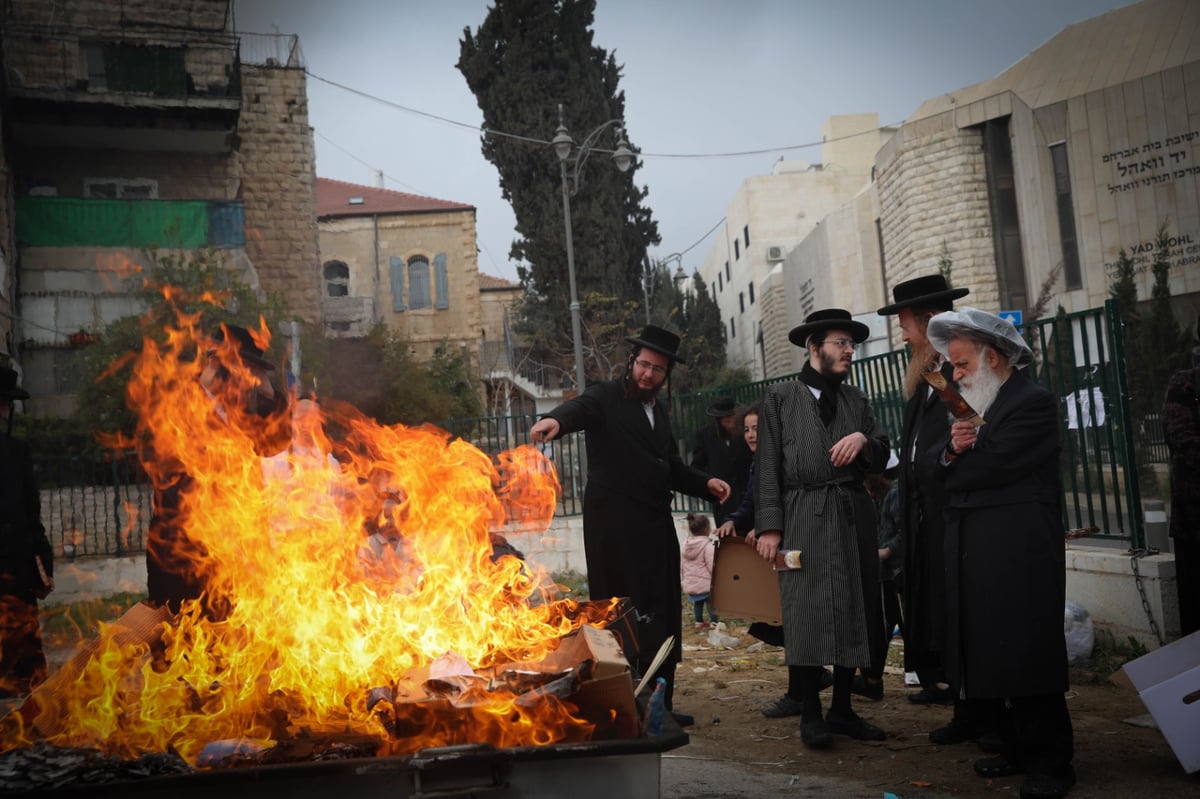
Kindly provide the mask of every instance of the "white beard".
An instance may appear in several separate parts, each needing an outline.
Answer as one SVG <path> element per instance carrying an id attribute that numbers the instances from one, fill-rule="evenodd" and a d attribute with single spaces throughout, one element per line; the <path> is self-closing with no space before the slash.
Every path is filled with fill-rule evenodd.
<path id="1" fill-rule="evenodd" d="M 986 418 L 986 411 L 994 401 L 1004 382 L 997 373 L 981 362 L 977 367 L 975 373 L 963 377 L 959 382 L 959 389 L 962 396 L 980 416 Z"/>

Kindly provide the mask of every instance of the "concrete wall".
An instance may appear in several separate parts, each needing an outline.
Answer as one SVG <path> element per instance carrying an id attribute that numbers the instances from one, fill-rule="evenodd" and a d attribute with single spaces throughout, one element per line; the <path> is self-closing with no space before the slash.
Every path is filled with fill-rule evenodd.
<path id="1" fill-rule="evenodd" d="M 1149 626 L 1128 554 L 1112 549 L 1072 544 L 1067 551 L 1067 598 L 1086 607 L 1097 629 L 1112 633 L 1120 644 L 1132 636 L 1150 650 L 1161 645 Z M 143 554 L 126 558 L 87 558 L 55 564 L 56 591 L 43 603 L 47 606 L 103 597 L 120 592 L 145 592 L 145 566 Z M 581 517 L 556 517 L 546 531 L 535 531 L 514 526 L 501 530 L 510 543 L 525 554 L 527 562 L 549 574 L 573 571 L 586 575 Z M 1150 612 L 1167 643 L 1180 637 L 1173 555 L 1161 554 L 1138 559 L 1138 569 Z M 688 535 L 685 513 L 675 515 L 677 535 L 681 543 Z"/>

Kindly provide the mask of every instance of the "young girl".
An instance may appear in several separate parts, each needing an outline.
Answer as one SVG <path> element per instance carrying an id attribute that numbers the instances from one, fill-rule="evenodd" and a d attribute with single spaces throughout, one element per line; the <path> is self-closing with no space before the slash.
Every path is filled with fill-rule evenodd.
<path id="1" fill-rule="evenodd" d="M 687 517 L 689 528 L 691 534 L 685 542 L 681 556 L 681 572 L 683 588 L 693 603 L 696 629 L 703 630 L 716 626 L 719 620 L 710 603 L 708 609 L 711 623 L 704 622 L 704 608 L 710 597 L 714 549 L 714 542 L 710 539 L 711 523 L 708 515 L 688 513 Z"/>

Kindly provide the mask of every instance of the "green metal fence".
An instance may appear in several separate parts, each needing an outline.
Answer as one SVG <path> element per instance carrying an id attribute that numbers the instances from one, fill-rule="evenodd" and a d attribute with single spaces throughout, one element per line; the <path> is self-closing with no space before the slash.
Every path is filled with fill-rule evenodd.
<path id="1" fill-rule="evenodd" d="M 1120 319 L 1115 300 L 1101 308 L 1029 322 L 1020 328 L 1037 355 L 1030 375 L 1060 398 L 1065 529 L 1072 530 L 1094 529 L 1090 537 L 1125 542 L 1134 550 L 1145 546 L 1138 477 L 1138 451 L 1150 451 L 1140 443 L 1136 430 L 1147 425 L 1131 418 Z M 115 458 L 98 465 L 66 457 L 38 457 L 44 520 L 58 548 L 70 543 L 80 555 L 113 555 L 144 549 L 144 533 L 150 510 L 150 492 L 144 476 L 128 458 Z M 900 440 L 904 403 L 901 388 L 908 355 L 902 350 L 854 362 L 851 381 L 869 394 L 876 417 L 894 444 Z M 670 411 L 681 457 L 688 461 L 697 430 L 713 422 L 705 411 L 718 395 L 730 395 L 743 407 L 759 400 L 768 385 L 798 378 L 795 374 L 756 382 L 670 397 Z M 493 455 L 530 442 L 529 430 L 537 420 L 536 414 L 446 420 L 438 426 Z M 582 434 L 571 434 L 551 443 L 538 445 L 556 467 L 562 489 L 557 508 L 558 516 L 582 514 L 585 452 Z M 673 507 L 677 511 L 708 510 L 707 501 L 677 494 Z"/>

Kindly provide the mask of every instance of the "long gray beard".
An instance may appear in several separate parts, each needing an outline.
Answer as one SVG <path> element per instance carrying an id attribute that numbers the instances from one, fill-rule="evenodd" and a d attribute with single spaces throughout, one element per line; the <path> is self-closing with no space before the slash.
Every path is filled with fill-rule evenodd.
<path id="1" fill-rule="evenodd" d="M 999 375 L 994 371 L 981 363 L 974 374 L 959 382 L 959 389 L 962 396 L 980 416 L 986 419 L 986 411 L 994 401 L 1003 383 Z"/>

